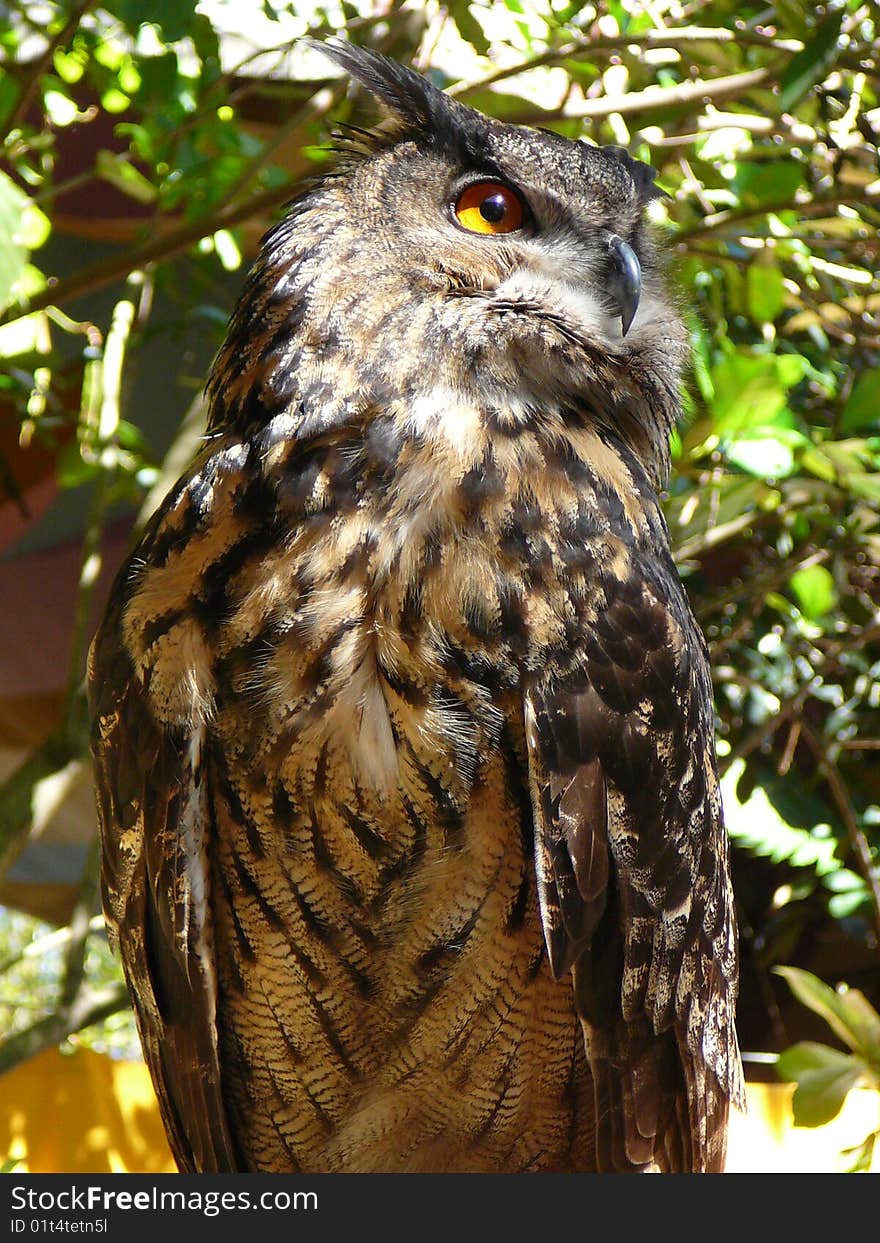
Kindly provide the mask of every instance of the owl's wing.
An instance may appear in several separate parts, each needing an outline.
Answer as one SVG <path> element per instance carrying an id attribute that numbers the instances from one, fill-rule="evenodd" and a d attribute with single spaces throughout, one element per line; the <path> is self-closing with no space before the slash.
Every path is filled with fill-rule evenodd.
<path id="1" fill-rule="evenodd" d="M 536 863 L 540 906 L 552 969 L 558 977 L 570 969 L 594 1082 L 596 1163 L 599 1169 L 722 1169 L 729 1104 L 742 1102 L 741 1070 L 734 1028 L 737 958 L 726 844 L 714 758 L 711 692 L 706 651 L 670 562 L 663 574 L 654 566 L 634 564 L 627 580 L 605 583 L 606 606 L 581 636 L 583 660 L 576 672 L 554 676 L 551 670 L 525 697 L 525 719 L 536 833 Z"/>
<path id="2" fill-rule="evenodd" d="M 217 985 L 213 965 L 213 936 L 208 899 L 210 880 L 207 854 L 211 837 L 210 782 L 199 729 L 169 731 L 154 720 L 120 639 L 121 592 L 117 582 L 110 608 L 90 652 L 89 684 L 93 725 L 92 745 L 103 856 L 102 880 L 105 915 L 113 939 L 117 941 L 142 1043 L 175 1160 L 183 1172 L 230 1172 L 241 1168 L 221 1095 L 215 1018 Z"/>

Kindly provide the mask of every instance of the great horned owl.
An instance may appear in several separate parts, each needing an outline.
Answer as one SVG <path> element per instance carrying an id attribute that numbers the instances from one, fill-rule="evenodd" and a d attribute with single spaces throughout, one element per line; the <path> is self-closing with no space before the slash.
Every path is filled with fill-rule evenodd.
<path id="1" fill-rule="evenodd" d="M 327 53 L 384 103 L 390 122 L 375 132 L 349 130 L 336 169 L 303 195 L 266 239 L 210 378 L 210 431 L 203 451 L 166 499 L 117 581 L 92 653 L 90 674 L 106 917 L 118 943 L 171 1146 L 181 1169 L 203 1171 L 504 1171 L 717 1170 L 723 1166 L 728 1108 L 744 1095 L 735 1032 L 736 936 L 715 761 L 708 656 L 672 561 L 660 504 L 686 340 L 644 220 L 654 173 L 625 153 L 487 119 L 381 55 L 337 43 Z"/>

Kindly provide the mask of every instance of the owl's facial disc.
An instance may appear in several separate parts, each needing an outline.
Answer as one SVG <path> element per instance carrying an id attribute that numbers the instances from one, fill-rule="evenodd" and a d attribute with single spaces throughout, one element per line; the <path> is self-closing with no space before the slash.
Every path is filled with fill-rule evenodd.
<path id="1" fill-rule="evenodd" d="M 541 212 L 533 213 L 527 205 L 526 196 L 516 187 L 494 178 L 481 177 L 468 181 L 455 195 L 450 205 L 450 217 L 464 232 L 481 235 L 491 244 L 491 239 L 517 233 L 528 226 L 528 236 L 540 245 L 542 231 Z M 642 289 L 642 269 L 638 255 L 632 246 L 611 229 L 599 228 L 594 230 L 592 242 L 584 238 L 587 247 L 598 257 L 599 264 L 594 277 L 598 282 L 597 293 L 600 305 L 609 308 L 609 302 L 620 320 L 622 337 L 626 337 L 638 310 Z M 564 261 L 559 272 L 567 285 Z"/>

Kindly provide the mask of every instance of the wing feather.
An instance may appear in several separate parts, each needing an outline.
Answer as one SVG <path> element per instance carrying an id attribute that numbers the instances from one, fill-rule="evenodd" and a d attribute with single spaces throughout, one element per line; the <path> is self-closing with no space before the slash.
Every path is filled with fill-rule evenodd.
<path id="1" fill-rule="evenodd" d="M 631 558 L 628 579 L 606 593 L 608 605 L 584 632 L 581 664 L 563 675 L 551 669 L 525 696 L 524 708 L 536 836 L 539 899 L 551 966 L 557 977 L 570 969 L 594 1083 L 597 1168 L 722 1169 L 729 1104 L 743 1104 L 741 1069 L 734 1027 L 737 968 L 733 908 L 713 746 L 713 718 L 706 652 L 673 567 Z"/>
<path id="2" fill-rule="evenodd" d="M 214 972 L 208 853 L 211 823 L 207 762 L 198 728 L 174 733 L 154 720 L 147 708 L 144 692 L 119 641 L 122 591 L 115 591 L 112 605 L 91 649 L 89 677 L 93 727 L 92 741 L 102 853 L 102 884 L 106 922 L 120 953 L 142 1043 L 175 1160 L 183 1172 L 228 1172 L 242 1168 L 221 1095 L 216 1020 L 217 983 Z"/>

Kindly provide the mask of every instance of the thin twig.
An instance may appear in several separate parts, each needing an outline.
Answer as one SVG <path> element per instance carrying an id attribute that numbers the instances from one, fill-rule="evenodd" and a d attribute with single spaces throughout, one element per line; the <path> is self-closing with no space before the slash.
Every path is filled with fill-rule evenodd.
<path id="1" fill-rule="evenodd" d="M 737 225 L 747 220 L 790 211 L 803 215 L 839 206 L 866 207 L 865 194 L 852 194 L 830 195 L 826 197 L 806 198 L 801 201 L 789 198 L 760 204 L 753 207 L 725 210 L 706 217 L 694 225 L 680 229 L 676 235 L 676 241 L 680 243 L 698 237 L 714 233 L 728 225 Z"/>
<path id="2" fill-rule="evenodd" d="M 875 621 L 860 630 L 854 630 L 832 644 L 825 651 L 821 674 L 817 673 L 805 682 L 791 698 L 782 702 L 777 713 L 763 721 L 718 763 L 722 774 L 726 772 L 736 760 L 743 758 L 759 747 L 784 724 L 800 713 L 806 701 L 827 676 L 837 668 L 842 657 L 852 650 L 862 648 L 880 636 L 880 621 Z"/>
<path id="3" fill-rule="evenodd" d="M 84 865 L 76 902 L 69 922 L 70 938 L 66 948 L 59 999 L 60 1008 L 69 1009 L 75 1002 L 83 985 L 88 942 L 93 930 L 93 919 L 98 897 L 100 848 L 96 835 L 89 848 Z"/>
<path id="4" fill-rule="evenodd" d="M 637 113 L 641 116 L 648 112 L 674 108 L 710 100 L 738 97 L 749 91 L 776 81 L 779 75 L 776 68 L 769 67 L 707 80 L 690 81 L 671 87 L 652 85 L 641 90 L 618 96 L 584 100 L 558 109 L 525 108 L 522 112 L 515 112 L 507 119 L 523 124 L 559 119 L 599 120 L 616 113 L 622 116 Z"/>
<path id="5" fill-rule="evenodd" d="M 874 930 L 880 944 L 880 870 L 874 865 L 869 844 L 860 826 L 845 783 L 836 764 L 830 757 L 820 738 L 808 722 L 801 721 L 802 736 L 813 752 L 820 771 L 825 779 L 847 832 L 859 871 L 865 881 L 872 898 Z"/>

